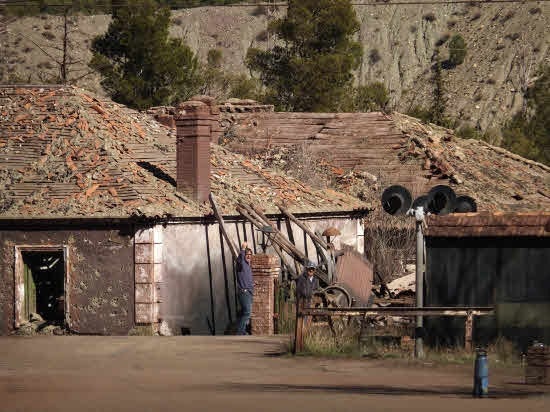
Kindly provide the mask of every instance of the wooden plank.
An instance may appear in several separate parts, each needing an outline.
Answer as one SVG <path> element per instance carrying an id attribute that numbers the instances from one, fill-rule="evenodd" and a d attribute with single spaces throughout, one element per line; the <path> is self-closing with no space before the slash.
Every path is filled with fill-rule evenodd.
<path id="1" fill-rule="evenodd" d="M 227 231 L 223 217 L 218 208 L 214 195 L 210 193 L 209 197 L 212 208 L 215 216 L 218 221 L 221 231 L 224 237 L 227 242 L 233 257 L 235 260 L 238 256 L 238 250 L 229 236 Z"/>
<path id="2" fill-rule="evenodd" d="M 288 218 L 304 231 L 325 250 L 328 250 L 328 245 L 308 227 L 302 222 L 297 219 L 292 213 L 282 206 L 278 204 L 278 207 L 284 215 Z"/>

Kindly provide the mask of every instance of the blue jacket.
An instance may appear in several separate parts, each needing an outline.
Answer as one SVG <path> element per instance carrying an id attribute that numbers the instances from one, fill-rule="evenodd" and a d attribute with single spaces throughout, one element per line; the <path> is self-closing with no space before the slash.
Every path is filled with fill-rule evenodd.
<path id="1" fill-rule="evenodd" d="M 254 287 L 252 271 L 250 266 L 248 262 L 246 261 L 245 256 L 245 250 L 241 250 L 237 258 L 237 284 L 239 289 L 246 289 L 252 291 Z"/>

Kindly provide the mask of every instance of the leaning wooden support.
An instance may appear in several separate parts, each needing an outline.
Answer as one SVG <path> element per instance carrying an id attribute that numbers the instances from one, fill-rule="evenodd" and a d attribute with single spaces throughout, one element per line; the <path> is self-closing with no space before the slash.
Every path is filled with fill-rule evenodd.
<path id="1" fill-rule="evenodd" d="M 295 217 L 292 213 L 279 204 L 278 207 L 283 214 L 305 232 L 311 239 L 318 254 L 321 258 L 321 263 L 326 266 L 327 274 L 327 283 L 329 284 L 333 282 L 334 274 L 335 260 L 332 251 L 327 243 L 318 234 L 313 231 L 304 223 Z"/>
<path id="2" fill-rule="evenodd" d="M 309 235 L 311 239 L 317 242 L 323 249 L 328 250 L 328 246 L 324 240 L 316 234 L 306 225 L 302 222 L 297 219 L 292 213 L 282 206 L 278 204 L 278 207 L 282 213 L 303 230 Z"/>
<path id="3" fill-rule="evenodd" d="M 227 232 L 224 220 L 219 210 L 215 200 L 214 195 L 210 192 L 209 198 L 212 206 L 213 212 L 218 221 L 221 231 L 224 237 L 227 242 L 232 255 L 235 260 L 238 255 L 238 248 L 234 244 L 230 238 Z"/>
<path id="4" fill-rule="evenodd" d="M 246 218 L 254 225 L 261 230 L 265 225 L 273 227 L 273 232 L 269 236 L 273 243 L 278 245 L 282 251 L 286 252 L 290 256 L 297 262 L 299 262 L 302 266 L 307 259 L 307 256 L 298 249 L 275 227 L 272 224 L 259 208 L 240 203 L 236 206 L 237 211 Z M 324 282 L 328 284 L 328 275 L 318 267 L 316 270 L 315 275 Z"/>

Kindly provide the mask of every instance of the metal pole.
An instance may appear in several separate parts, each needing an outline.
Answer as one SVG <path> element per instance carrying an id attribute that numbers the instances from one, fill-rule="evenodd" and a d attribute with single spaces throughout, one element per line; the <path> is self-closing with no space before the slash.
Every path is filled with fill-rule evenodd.
<path id="1" fill-rule="evenodd" d="M 424 212 L 423 207 L 419 207 L 413 211 L 416 221 L 416 302 L 416 307 L 420 308 L 423 307 L 424 259 L 424 240 L 422 230 L 422 224 L 424 220 Z M 420 359 L 424 358 L 423 343 L 423 316 L 419 314 L 416 318 L 415 349 L 415 357 Z"/>

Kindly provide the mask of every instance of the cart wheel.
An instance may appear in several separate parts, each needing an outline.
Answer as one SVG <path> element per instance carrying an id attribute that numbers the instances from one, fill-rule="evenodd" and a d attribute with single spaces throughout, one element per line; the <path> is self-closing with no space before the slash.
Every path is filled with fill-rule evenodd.
<path id="1" fill-rule="evenodd" d="M 327 307 L 332 307 L 343 308 L 351 306 L 351 298 L 349 294 L 343 287 L 337 286 L 329 286 L 323 290 L 327 304 Z"/>
<path id="2" fill-rule="evenodd" d="M 337 286 L 330 286 L 325 288 L 323 292 L 327 303 L 327 307 L 345 308 L 350 307 L 352 301 L 350 295 L 343 287 Z M 352 319 L 351 317 L 337 316 L 332 317 L 328 317 L 328 323 L 331 330 L 335 337 L 341 336 L 350 323 Z"/>

